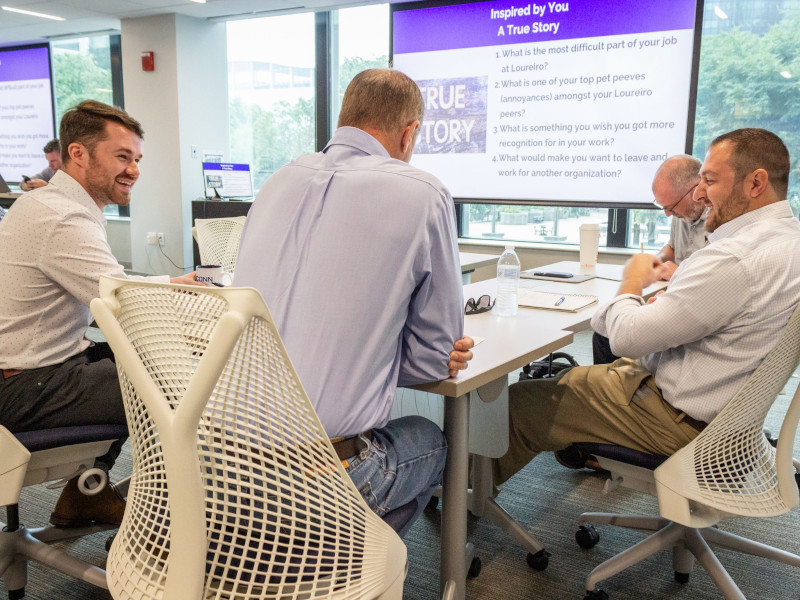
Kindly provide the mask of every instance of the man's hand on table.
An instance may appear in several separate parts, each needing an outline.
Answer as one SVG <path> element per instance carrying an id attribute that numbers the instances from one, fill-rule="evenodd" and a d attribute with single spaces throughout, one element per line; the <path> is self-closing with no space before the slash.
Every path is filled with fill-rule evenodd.
<path id="1" fill-rule="evenodd" d="M 451 377 L 457 376 L 459 371 L 467 368 L 468 362 L 474 357 L 471 349 L 474 345 L 474 340 L 466 335 L 461 339 L 454 342 L 454 350 L 450 352 L 448 365 L 449 369 L 449 373 Z"/>
<path id="2" fill-rule="evenodd" d="M 204 286 L 204 284 L 196 281 L 196 275 L 195 271 L 190 273 L 182 276 L 175 277 L 170 279 L 170 283 L 184 285 L 191 285 Z"/>
<path id="3" fill-rule="evenodd" d="M 627 294 L 627 293 L 641 296 L 644 289 L 659 280 L 663 268 L 663 264 L 659 258 L 655 256 L 646 254 L 635 254 L 627 261 L 623 270 L 623 278 L 617 295 Z"/>

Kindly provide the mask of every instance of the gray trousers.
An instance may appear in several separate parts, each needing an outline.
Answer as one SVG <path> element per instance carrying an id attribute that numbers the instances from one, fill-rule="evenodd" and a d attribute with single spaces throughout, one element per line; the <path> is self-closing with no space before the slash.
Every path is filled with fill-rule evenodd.
<path id="1" fill-rule="evenodd" d="M 499 485 L 527 465 L 540 451 L 559 451 L 576 442 L 592 442 L 619 445 L 640 451 L 668 456 L 687 444 L 700 432 L 684 420 L 685 415 L 671 407 L 662 397 L 650 373 L 631 359 L 621 358 L 613 363 L 578 367 L 563 371 L 553 378 L 521 381 L 509 387 L 509 449 L 504 456 L 493 461 L 494 482 Z"/>
<path id="2" fill-rule="evenodd" d="M 126 420 L 116 366 L 113 360 L 113 354 L 106 343 L 98 343 L 60 364 L 28 370 L 4 380 L 0 378 L 0 423 L 13 433 L 68 426 L 106 424 L 125 424 Z M 108 453 L 96 460 L 96 466 L 107 470 L 111 468 L 124 443 L 124 439 L 114 443 Z"/>

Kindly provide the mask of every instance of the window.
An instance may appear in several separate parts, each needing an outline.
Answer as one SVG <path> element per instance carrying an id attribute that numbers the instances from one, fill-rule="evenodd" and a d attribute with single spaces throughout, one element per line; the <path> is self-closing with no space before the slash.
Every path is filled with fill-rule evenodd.
<path id="1" fill-rule="evenodd" d="M 337 10 L 332 15 L 331 55 L 334 66 L 331 90 L 331 122 L 334 129 L 338 120 L 343 94 L 347 86 L 356 74 L 368 68 L 388 68 L 389 42 L 389 8 L 387 4 Z"/>
<path id="2" fill-rule="evenodd" d="M 227 161 L 250 164 L 253 175 L 254 190 L 258 190 L 266 179 L 279 168 L 301 154 L 314 151 L 315 133 L 315 66 L 314 13 L 303 13 L 291 15 L 229 22 L 227 26 L 228 45 L 230 156 Z"/>
<path id="3" fill-rule="evenodd" d="M 605 209 L 586 207 L 564 207 L 521 205 L 503 205 L 470 204 L 461 206 L 461 233 L 462 237 L 567 244 L 578 244 L 580 224 L 585 222 L 600 223 L 601 245 L 606 245 L 609 210 Z"/>
<path id="4" fill-rule="evenodd" d="M 112 79 L 110 36 L 84 37 L 51 42 L 54 79 L 56 113 L 56 122 L 60 123 L 61 117 L 65 111 L 86 99 L 92 99 L 113 105 L 114 99 Z"/>

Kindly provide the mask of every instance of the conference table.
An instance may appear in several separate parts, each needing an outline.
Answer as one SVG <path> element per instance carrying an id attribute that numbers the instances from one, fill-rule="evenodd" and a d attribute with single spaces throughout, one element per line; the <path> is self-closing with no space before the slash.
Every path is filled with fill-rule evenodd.
<path id="1" fill-rule="evenodd" d="M 448 455 L 443 477 L 440 592 L 443 598 L 462 600 L 465 596 L 466 573 L 474 550 L 466 540 L 467 512 L 486 518 L 498 525 L 532 553 L 546 560 L 543 548 L 529 533 L 512 519 L 492 498 L 491 458 L 502 456 L 508 448 L 508 375 L 513 371 L 572 342 L 574 333 L 588 328 L 592 316 L 600 306 L 616 295 L 622 270 L 622 265 L 598 265 L 597 271 L 607 277 L 574 283 L 522 279 L 519 287 L 563 294 L 586 294 L 598 296 L 598 303 L 575 312 L 520 308 L 516 317 L 498 317 L 492 311 L 465 317 L 465 334 L 480 339 L 473 350 L 474 357 L 467 369 L 454 378 L 417 386 L 413 389 L 444 396 L 442 427 L 448 444 Z M 464 286 L 464 297 L 495 296 L 496 281 L 492 279 Z M 565 261 L 539 268 L 543 270 L 579 272 L 579 263 Z M 468 453 L 475 454 L 473 489 L 468 491 Z M 647 287 L 644 293 L 646 297 L 665 287 L 665 281 Z"/>

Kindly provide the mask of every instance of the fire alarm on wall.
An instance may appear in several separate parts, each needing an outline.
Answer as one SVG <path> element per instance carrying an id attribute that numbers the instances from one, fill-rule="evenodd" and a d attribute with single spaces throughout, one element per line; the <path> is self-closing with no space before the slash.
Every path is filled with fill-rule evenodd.
<path id="1" fill-rule="evenodd" d="M 154 71 L 154 52 L 150 51 L 144 51 L 141 53 L 142 69 L 144 71 Z"/>

